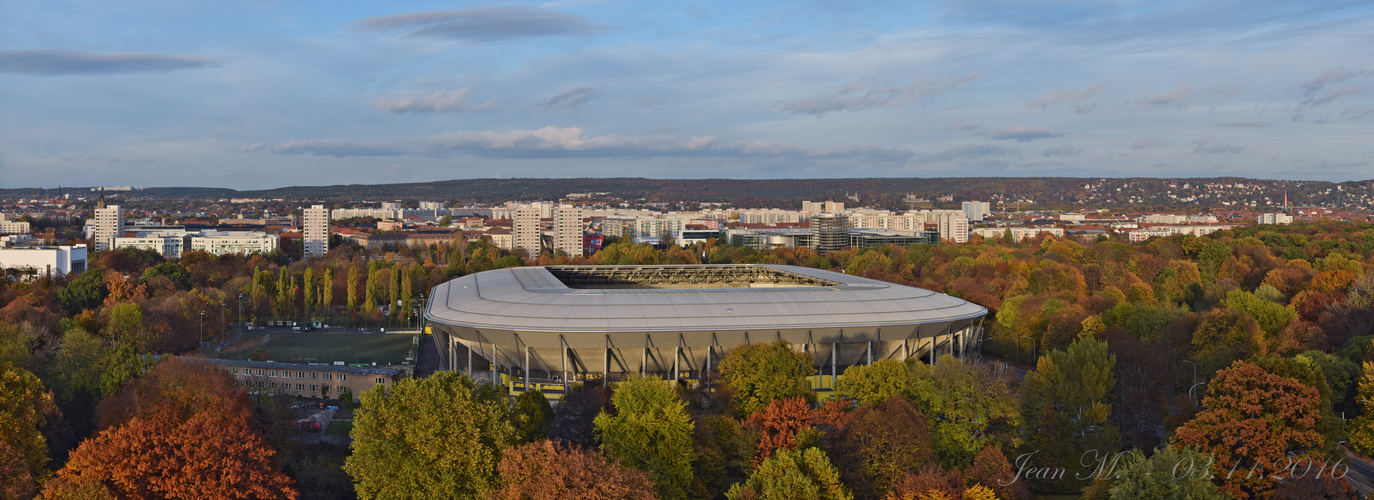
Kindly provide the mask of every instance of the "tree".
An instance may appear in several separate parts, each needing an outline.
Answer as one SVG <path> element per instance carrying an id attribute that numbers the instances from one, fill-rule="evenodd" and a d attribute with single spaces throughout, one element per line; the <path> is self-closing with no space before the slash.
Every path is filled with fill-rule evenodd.
<path id="1" fill-rule="evenodd" d="M 997 375 L 988 365 L 967 363 L 948 354 L 939 358 L 933 366 L 927 366 L 915 359 L 909 359 L 907 363 L 912 381 L 906 395 L 929 419 L 931 434 L 931 446 L 945 468 L 965 467 L 980 450 L 990 445 L 1012 449 L 1019 441 L 1018 430 L 1022 421 L 1018 398 L 1011 388 L 1006 374 Z"/>
<path id="2" fill-rule="evenodd" d="M 28 498 L 37 492 L 37 485 L 48 475 L 45 466 L 49 460 L 46 440 L 39 431 L 49 416 L 56 411 L 52 396 L 43 386 L 39 378 L 27 370 L 14 366 L 7 362 L 0 362 L 0 486 L 0 493 L 6 498 Z"/>
<path id="3" fill-rule="evenodd" d="M 773 455 L 776 450 L 795 447 L 798 434 L 805 430 L 823 430 L 829 433 L 834 433 L 844 415 L 843 404 L 838 401 L 833 401 L 824 408 L 813 408 L 801 398 L 794 397 L 782 399 L 776 399 L 763 409 L 749 416 L 745 421 L 745 425 L 759 434 L 758 450 L 754 460 L 755 465 Z"/>
<path id="4" fill-rule="evenodd" d="M 140 498 L 298 498 L 291 480 L 281 472 L 275 451 L 252 425 L 246 394 L 228 375 L 211 364 L 173 357 L 160 363 L 151 371 L 101 403 L 99 413 L 100 426 L 106 430 L 76 447 L 59 476 L 78 483 L 89 478 L 103 482 L 116 496 Z"/>
<path id="5" fill-rule="evenodd" d="M 401 313 L 397 303 L 400 298 L 400 268 L 392 268 L 383 271 L 386 273 L 386 277 L 389 290 L 387 295 L 388 299 L 388 309 L 392 317 L 396 317 Z"/>
<path id="6" fill-rule="evenodd" d="M 624 467 L 597 452 L 578 447 L 556 444 L 548 440 L 541 440 L 507 449 L 497 467 L 501 487 L 485 497 L 494 500 L 551 500 L 570 499 L 607 500 L 631 499 L 650 500 L 655 498 L 648 473 Z"/>
<path id="7" fill-rule="evenodd" d="M 411 303 L 411 299 L 413 291 L 412 278 L 412 273 L 403 271 L 401 280 L 400 299 L 402 306 L 400 317 L 403 319 L 409 319 L 413 308 Z M 397 272 L 402 271 L 398 267 Z"/>
<path id="8" fill-rule="evenodd" d="M 294 295 L 290 293 L 293 287 L 292 280 L 288 274 L 286 267 L 279 268 L 279 277 L 276 284 L 277 288 L 277 298 L 276 303 L 278 315 L 286 315 L 294 312 L 294 306 L 292 303 L 294 300 Z"/>
<path id="9" fill-rule="evenodd" d="M 842 423 L 840 432 L 831 440 L 831 450 L 845 483 L 851 486 L 856 497 L 862 499 L 875 499 L 883 497 L 891 486 L 908 472 L 937 464 L 936 457 L 931 449 L 926 417 L 908 400 L 898 395 L 876 405 L 864 405 L 846 415 Z"/>
<path id="10" fill-rule="evenodd" d="M 776 399 L 799 396 L 809 402 L 815 402 L 815 394 L 811 389 L 807 378 L 815 373 L 809 353 L 794 352 L 788 343 L 779 341 L 772 344 L 752 344 L 735 348 L 720 362 L 720 372 L 729 387 L 734 391 L 741 415 L 749 415 L 763 408 Z"/>
<path id="11" fill-rule="evenodd" d="M 512 418 L 512 422 L 515 432 L 515 441 L 519 443 L 531 443 L 546 439 L 549 433 L 549 427 L 554 415 L 553 409 L 544 396 L 538 391 L 526 391 L 516 398 Z"/>
<path id="12" fill-rule="evenodd" d="M 1350 433 L 1351 444 L 1360 452 L 1367 455 L 1374 454 L 1374 362 L 1366 361 L 1363 364 L 1363 372 L 1359 378 L 1357 399 L 1364 411 L 1361 415 L 1352 422 Z"/>
<path id="13" fill-rule="evenodd" d="M 419 492 L 440 492 L 460 498 L 477 498 L 497 487 L 496 466 L 502 451 L 512 443 L 514 431 L 505 418 L 504 402 L 481 395 L 482 389 L 468 377 L 454 372 L 439 372 L 425 379 L 408 378 L 389 385 L 379 385 L 361 395 L 362 406 L 355 413 L 352 450 L 344 468 L 354 479 L 359 497 L 364 499 L 409 497 Z"/>
<path id="14" fill-rule="evenodd" d="M 331 310 L 333 300 L 334 282 L 333 273 L 327 268 L 325 268 L 320 292 L 320 304 L 319 309 L 321 314 L 327 316 Z"/>
<path id="15" fill-rule="evenodd" d="M 365 296 L 363 304 L 363 309 L 361 314 L 366 317 L 370 317 L 375 315 L 377 311 L 377 305 L 376 296 L 378 285 L 379 270 L 369 270 L 368 277 L 365 286 Z"/>
<path id="16" fill-rule="evenodd" d="M 1084 487 L 1091 474 L 1080 469 L 1082 457 L 1095 451 L 1098 456 L 1116 451 L 1120 432 L 1110 420 L 1111 408 L 1110 402 L 1115 384 L 1114 373 L 1115 357 L 1109 354 L 1106 343 L 1092 338 L 1082 338 L 1074 342 L 1065 350 L 1054 350 L 1039 358 L 1036 370 L 1029 373 L 1022 387 L 1025 425 L 1022 430 L 1030 437 L 1025 443 L 1026 453 L 1036 453 L 1035 458 L 1042 466 L 1066 468 L 1067 473 L 1063 480 L 1039 482 L 1042 487 L 1062 492 L 1074 492 Z"/>
<path id="17" fill-rule="evenodd" d="M 227 419 L 210 412 L 199 412 L 183 423 L 178 424 L 161 416 L 136 417 L 126 424 L 108 430 L 85 442 L 73 452 L 61 475 L 67 478 L 85 476 L 99 478 L 123 496 L 139 498 L 196 499 L 204 498 L 249 499 L 299 498 L 292 480 L 282 473 L 274 451 L 251 425 L 246 414 Z"/>
<path id="18" fill-rule="evenodd" d="M 357 310 L 358 304 L 358 290 L 359 272 L 358 268 L 350 265 L 347 280 L 347 309 L 346 314 L 350 315 Z"/>
<path id="19" fill-rule="evenodd" d="M 596 446 L 596 436 L 593 422 L 599 413 L 610 407 L 610 392 L 601 386 L 587 383 L 575 383 L 564 396 L 555 410 L 549 433 L 551 439 L 578 446 L 587 447 Z"/>
<path id="20" fill-rule="evenodd" d="M 907 368 L 900 362 L 889 359 L 882 359 L 870 365 L 853 365 L 846 369 L 837 389 L 841 394 L 865 404 L 874 404 L 879 403 L 894 395 L 903 394 L 908 385 L 908 377 Z"/>
<path id="21" fill-rule="evenodd" d="M 612 397 L 615 413 L 602 412 L 595 418 L 594 423 L 603 451 L 627 466 L 649 472 L 655 484 L 659 497 L 667 500 L 684 499 L 693 478 L 691 463 L 695 456 L 692 445 L 693 423 L 685 410 L 685 405 L 668 384 L 656 378 L 633 376 L 617 384 Z"/>
<path id="22" fill-rule="evenodd" d="M 1031 496 L 1024 480 L 1018 480 L 1017 474 L 1004 454 L 997 447 L 989 445 L 983 448 L 975 457 L 972 463 L 963 473 L 963 477 L 967 485 L 981 485 L 993 491 L 998 499 L 1005 500 L 1026 500 Z"/>
<path id="23" fill-rule="evenodd" d="M 103 303 L 108 291 L 103 281 L 103 276 L 99 269 L 92 268 L 87 270 L 68 282 L 67 286 L 58 291 L 54 295 L 60 305 L 70 314 L 76 314 L 87 309 L 95 309 Z"/>
<path id="24" fill-rule="evenodd" d="M 839 474 L 824 452 L 817 448 L 807 448 L 801 451 L 784 449 L 763 462 L 744 484 L 735 484 L 725 495 L 730 500 L 754 499 L 761 500 L 779 500 L 802 499 L 848 500 L 853 498 L 841 482 Z"/>
<path id="25" fill-rule="evenodd" d="M 1171 447 L 1156 450 L 1153 456 L 1148 458 L 1138 451 L 1126 453 L 1109 491 L 1111 500 L 1157 499 L 1198 500 L 1223 500 L 1227 498 L 1208 478 L 1212 471 L 1204 468 L 1212 458 L 1192 447 Z"/>
<path id="26" fill-rule="evenodd" d="M 1253 362 L 1237 361 L 1229 368 L 1219 371 L 1208 387 L 1208 396 L 1202 400 L 1204 411 L 1178 428 L 1175 437 L 1175 447 L 1192 446 L 1214 458 L 1213 471 L 1223 491 L 1237 499 L 1266 498 L 1276 486 L 1270 476 L 1281 472 L 1287 452 L 1298 453 L 1297 458 L 1311 457 L 1321 461 L 1321 455 L 1307 451 L 1322 446 L 1323 437 L 1318 428 L 1321 418 L 1319 390 L 1295 380 L 1272 373 Z"/>
<path id="27" fill-rule="evenodd" d="M 307 268 L 304 273 L 303 277 L 304 297 L 304 311 L 307 317 L 314 313 L 316 282 L 315 284 L 314 268 Z"/>

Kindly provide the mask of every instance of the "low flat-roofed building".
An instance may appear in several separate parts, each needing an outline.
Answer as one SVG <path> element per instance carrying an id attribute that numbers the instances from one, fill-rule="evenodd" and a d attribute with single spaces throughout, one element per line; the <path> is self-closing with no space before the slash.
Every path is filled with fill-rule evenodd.
<path id="1" fill-rule="evenodd" d="M 0 249 L 0 268 L 4 269 L 7 276 L 13 276 L 21 280 L 36 279 L 42 277 L 59 277 L 72 273 L 84 271 L 87 267 L 87 245 L 73 245 L 71 246 L 31 246 Z"/>
<path id="2" fill-rule="evenodd" d="M 336 399 L 346 389 L 351 392 L 355 400 L 365 391 L 377 386 L 389 385 L 409 375 L 407 368 L 393 366 L 381 367 L 360 367 L 341 365 L 321 365 L 199 358 L 182 358 L 191 361 L 209 362 L 226 371 L 238 382 L 255 391 L 269 391 L 280 395 Z"/>
<path id="3" fill-rule="evenodd" d="M 280 238 L 276 235 L 253 231 L 204 231 L 200 235 L 191 237 L 191 249 L 205 251 L 214 255 L 265 253 L 269 253 L 280 248 Z"/>

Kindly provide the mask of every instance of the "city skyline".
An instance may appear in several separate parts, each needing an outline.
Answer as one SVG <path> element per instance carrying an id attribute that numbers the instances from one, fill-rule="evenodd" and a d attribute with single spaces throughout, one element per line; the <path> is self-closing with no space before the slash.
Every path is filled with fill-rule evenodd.
<path id="1" fill-rule="evenodd" d="M 333 4 L 302 2 L 185 4 L 153 1 L 115 6 L 85 2 L 6 4 L 0 27 L 0 188 L 67 185 L 210 186 L 256 189 L 280 186 L 407 182 L 484 177 L 555 177 L 760 178 L 1010 176 L 1232 176 L 1343 181 L 1371 178 L 1374 62 L 1364 47 L 1374 40 L 1374 6 L 1357 2 L 1060 2 L 1031 4 L 1005 0 L 955 2 L 684 4 L 626 2 Z"/>

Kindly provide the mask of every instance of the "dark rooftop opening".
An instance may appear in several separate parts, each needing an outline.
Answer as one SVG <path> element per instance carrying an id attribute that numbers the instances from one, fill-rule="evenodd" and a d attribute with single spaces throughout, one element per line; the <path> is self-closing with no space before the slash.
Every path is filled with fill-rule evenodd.
<path id="1" fill-rule="evenodd" d="M 545 268 L 567 287 L 575 289 L 676 289 L 810 287 L 841 286 L 841 283 L 765 266 L 745 265 L 695 265 L 691 266 L 550 266 Z"/>

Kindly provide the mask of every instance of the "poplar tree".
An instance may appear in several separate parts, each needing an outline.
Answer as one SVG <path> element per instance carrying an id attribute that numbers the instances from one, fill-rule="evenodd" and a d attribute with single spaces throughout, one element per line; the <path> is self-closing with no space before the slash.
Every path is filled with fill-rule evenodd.
<path id="1" fill-rule="evenodd" d="M 357 290 L 359 277 L 358 268 L 355 266 L 350 266 L 347 282 L 347 308 L 346 313 L 351 315 L 357 308 L 358 304 Z"/>
<path id="2" fill-rule="evenodd" d="M 304 298 L 304 307 L 305 313 L 308 317 L 314 310 L 315 287 L 314 272 L 314 268 L 307 268 L 303 276 Z"/>

